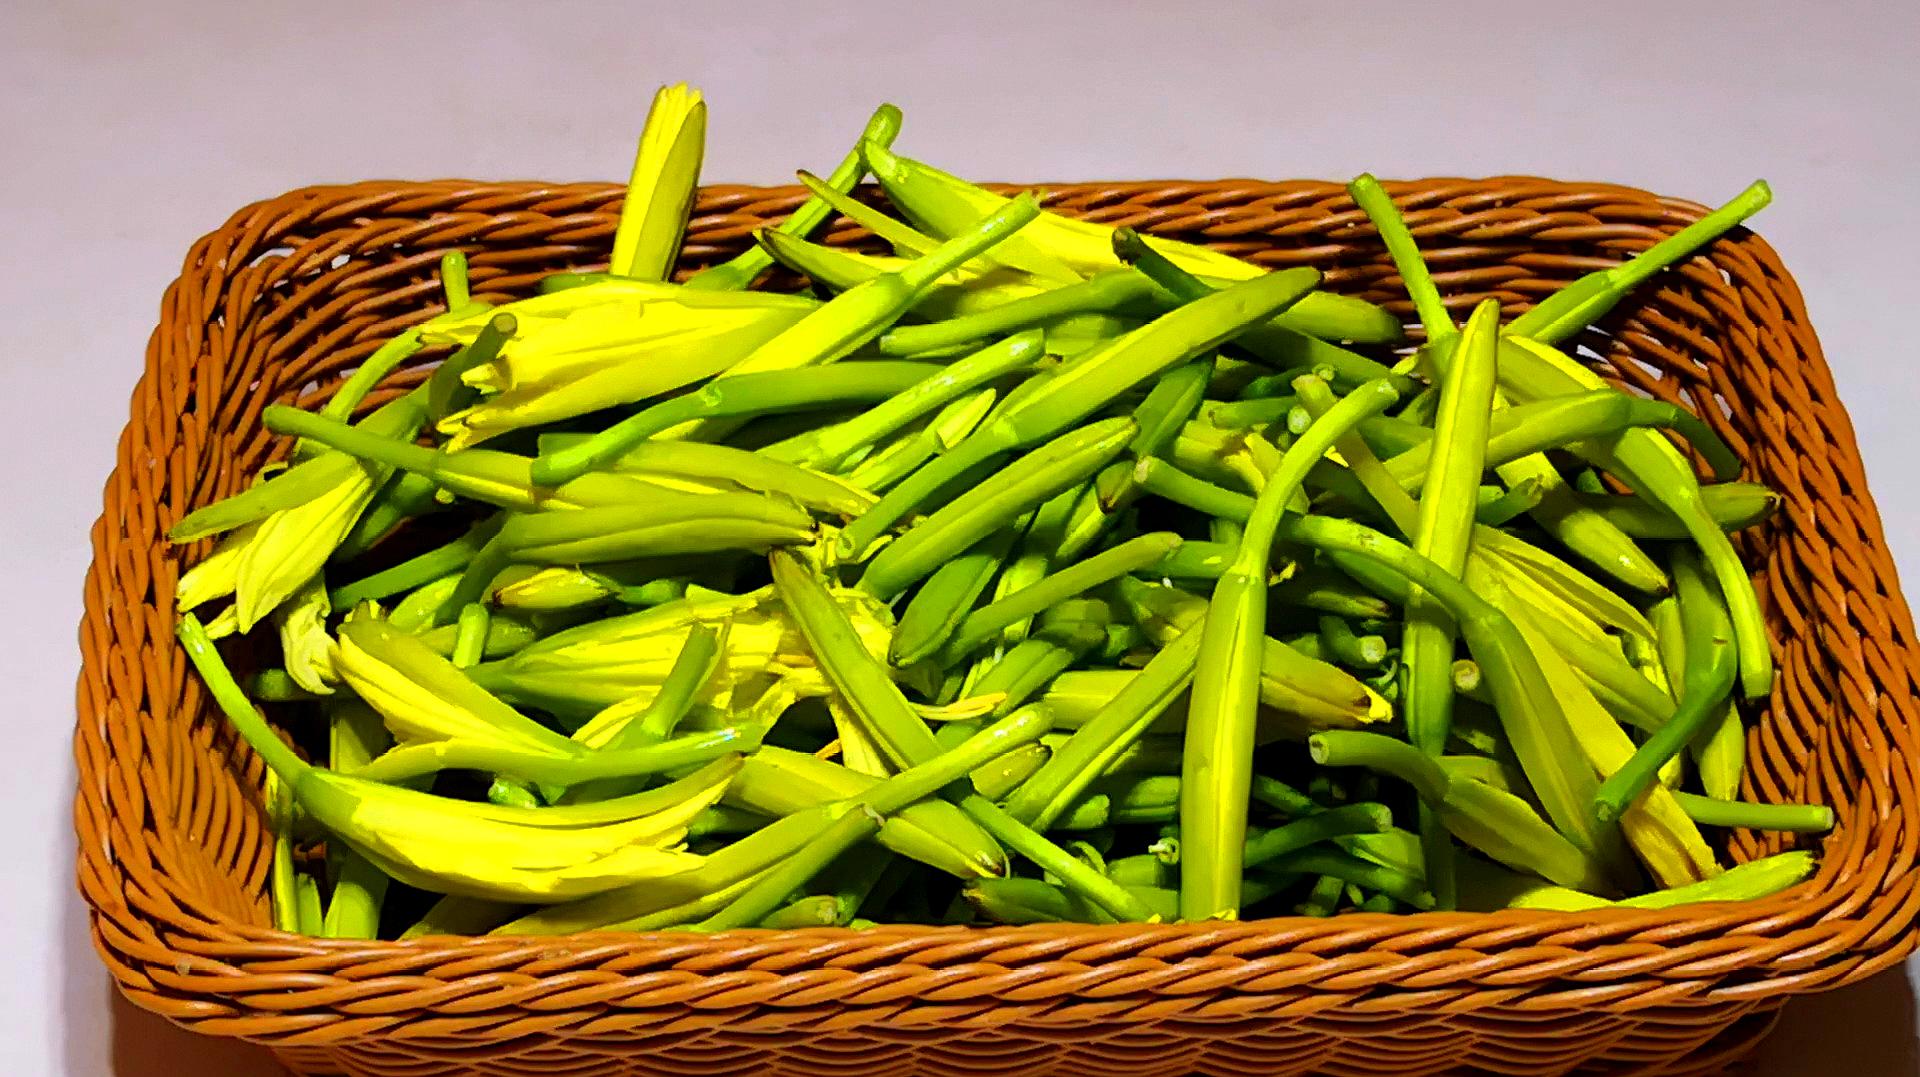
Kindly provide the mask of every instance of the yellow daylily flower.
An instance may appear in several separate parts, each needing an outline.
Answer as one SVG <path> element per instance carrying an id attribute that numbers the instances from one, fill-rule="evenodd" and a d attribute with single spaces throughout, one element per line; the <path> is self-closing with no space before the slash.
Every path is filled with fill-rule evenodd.
<path id="1" fill-rule="evenodd" d="M 372 617 L 354 617 L 341 625 L 335 665 L 342 680 L 364 701 L 378 711 L 399 744 L 454 740 L 498 745 L 565 757 L 579 755 L 580 746 L 514 710 L 468 678 L 462 671 L 417 638 Z"/>
<path id="2" fill-rule="evenodd" d="M 456 450 L 513 429 L 550 422 L 671 392 L 725 370 L 817 309 L 820 304 L 808 299 L 771 293 L 706 292 L 647 282 L 611 280 L 496 308 L 495 313 L 513 313 L 519 328 L 494 360 L 464 372 L 462 381 L 490 395 L 477 404 L 443 419 L 438 426 Z M 478 331 L 479 322 L 458 322 L 436 335 L 452 343 L 463 343 Z M 571 300 L 564 308 L 550 301 L 564 297 Z"/>
<path id="3" fill-rule="evenodd" d="M 472 674 L 485 687 L 565 715 L 594 720 L 594 733 L 582 737 L 588 744 L 649 706 L 696 624 L 724 625 L 726 645 L 716 669 L 695 703 L 733 713 L 762 696 L 773 682 L 795 699 L 825 696 L 832 690 L 796 628 L 768 587 L 742 596 L 701 592 L 639 612 L 589 623 L 549 636 L 503 659 L 477 667 Z M 883 657 L 891 641 L 892 619 L 884 604 L 861 591 L 836 591 L 869 652 Z"/>
<path id="4" fill-rule="evenodd" d="M 639 142 L 622 212 L 616 231 L 610 269 L 617 275 L 649 280 L 665 280 L 677 255 L 698 183 L 703 154 L 707 109 L 700 92 L 682 83 L 661 88 L 655 95 Z"/>
<path id="5" fill-rule="evenodd" d="M 298 507 L 277 512 L 260 521 L 239 554 L 234 583 L 235 608 L 240 631 L 249 631 L 321 569 L 372 499 L 384 474 L 361 466 L 344 472 L 341 480 L 323 494 Z"/>

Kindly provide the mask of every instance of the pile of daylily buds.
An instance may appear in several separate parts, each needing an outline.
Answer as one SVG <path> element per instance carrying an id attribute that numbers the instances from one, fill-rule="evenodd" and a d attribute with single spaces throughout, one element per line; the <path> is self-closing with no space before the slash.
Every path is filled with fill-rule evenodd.
<path id="1" fill-rule="evenodd" d="M 269 406 L 264 424 L 289 438 L 290 464 L 172 528 L 178 542 L 222 536 L 178 584 L 180 637 L 216 702 L 270 769 L 274 919 L 283 929 L 337 937 L 941 923 L 1109 922 L 1458 909 L 1644 907 L 1770 895 L 1812 871 L 1805 850 L 1729 867 L 1717 852 L 1720 827 L 1825 830 L 1826 807 L 1741 802 L 1741 701 L 1765 698 L 1774 671 L 1753 587 L 1727 536 L 1776 506 L 1710 427 L 1677 406 L 1619 392 L 1557 348 L 1639 284 L 1692 255 L 1767 202 L 1764 184 L 1622 264 L 1595 272 L 1506 322 L 1491 299 L 1455 325 L 1390 198 L 1366 175 L 1349 188 L 1396 264 L 1424 332 L 1417 348 L 1385 309 L 1324 290 L 1312 267 L 1271 272 L 1218 252 L 1054 215 L 892 152 L 900 114 L 883 106 L 851 153 L 788 219 L 735 259 L 669 283 L 701 168 L 706 106 L 677 86 L 654 100 L 606 272 L 555 273 L 533 297 L 494 305 L 472 297 L 458 252 L 441 263 L 447 309 L 383 344 L 314 412 Z M 278 641 L 279 662 L 230 671 L 212 640 L 243 632 Z M 871 230 L 893 255 L 826 247 L 806 238 L 837 213 Z M 417 389 L 369 397 L 392 372 L 439 358 Z M 778 263 L 811 283 L 807 295 L 753 289 Z M 849 196 L 871 173 L 898 217 Z"/>

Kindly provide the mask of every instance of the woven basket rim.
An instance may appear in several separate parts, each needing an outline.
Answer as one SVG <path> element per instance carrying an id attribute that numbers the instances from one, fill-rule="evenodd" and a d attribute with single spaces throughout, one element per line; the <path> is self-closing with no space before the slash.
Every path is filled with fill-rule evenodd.
<path id="1" fill-rule="evenodd" d="M 350 982 L 435 967 L 444 978 L 487 977 L 495 967 L 562 980 L 580 970 L 605 967 L 639 979 L 698 967 L 747 980 L 820 970 L 855 978 L 884 975 L 894 949 L 931 969 L 1099 970 L 1109 954 L 1124 954 L 1130 992 L 1208 995 L 1207 970 L 1220 972 L 1221 994 L 1299 991 L 1333 998 L 1355 1014 L 1392 1012 L 1429 990 L 1422 968 L 1435 969 L 1434 982 L 1498 996 L 1509 978 L 1518 1009 L 1549 1009 L 1745 1001 L 1849 983 L 1898 961 L 1916 945 L 1908 929 L 1917 908 L 1911 863 L 1920 850 L 1920 827 L 1891 827 L 1896 842 L 1873 855 L 1875 871 L 1827 857 L 1815 878 L 1767 902 L 1567 913 L 1520 910 L 1491 913 L 1347 914 L 1325 922 L 1294 917 L 1235 923 L 1086 926 L 820 928 L 797 932 L 740 931 L 708 936 L 598 932 L 560 938 L 489 937 L 376 943 L 294 937 L 161 895 L 155 878 L 132 874 L 112 843 L 141 839 L 151 822 L 114 817 L 102 775 L 111 764 L 103 730 L 114 717 L 99 691 L 104 663 L 152 663 L 172 639 L 128 629 L 97 556 L 89 570 L 76 748 L 83 778 L 74 803 L 81 848 L 77 870 L 99 949 L 172 957 L 110 962 L 119 985 L 138 1002 L 213 1031 L 246 1008 L 232 1004 L 222 982 L 239 963 Z M 175 318 L 174 296 L 220 252 L 314 235 L 374 215 L 420 218 L 453 235 L 463 220 L 580 220 L 580 243 L 604 240 L 619 184 L 451 180 L 373 181 L 303 187 L 244 207 L 194 246 L 164 308 Z M 1024 184 L 1093 209 L 1147 195 L 1191 223 L 1217 214 L 1230 233 L 1233 205 L 1319 204 L 1344 198 L 1341 186 L 1320 181 L 1222 180 Z M 1532 193 L 1582 211 L 1618 201 L 1644 211 L 1644 238 L 1621 232 L 1622 250 L 1691 221 L 1703 207 L 1614 184 L 1570 183 L 1529 176 L 1386 181 L 1422 235 L 1420 209 L 1448 203 L 1457 189 Z M 1877 831 L 1914 788 L 1920 707 L 1909 697 L 1874 700 L 1888 719 L 1884 769 L 1846 815 L 1845 826 Z M 158 349 L 165 321 L 156 334 L 94 542 L 124 524 L 124 499 L 148 484 L 128 463 L 135 424 L 169 397 Z M 1875 644 L 1920 682 L 1920 658 L 1905 602 L 1890 581 L 1887 594 L 1859 596 L 1860 620 L 1890 626 Z M 697 215 L 725 217 L 741 206 L 791 206 L 804 189 L 730 184 L 704 187 Z M 1562 955 L 1561 966 L 1544 972 L 1539 957 L 1508 970 L 1498 956 L 1508 936 Z M 1857 464 L 1851 429 L 1837 403 L 1813 420 Z M 1891 570 L 1877 515 L 1863 493 L 1862 544 Z M 1778 264 L 1765 242 L 1744 230 L 1723 241 L 1745 258 Z M 1771 302 L 1804 327 L 1800 296 L 1782 270 Z M 1831 378 L 1808 329 L 1796 342 L 1812 378 L 1830 388 Z M 1663 960 L 1663 950 L 1684 944 L 1699 952 L 1684 964 Z M 1074 997 L 1099 999 L 1101 977 L 1092 974 Z M 1371 234 L 1355 210 L 1339 227 Z M 291 1024 L 275 1037 L 298 1043 L 301 1032 Z M 1009 984 L 1000 1002 L 1018 1003 L 1017 984 Z"/>

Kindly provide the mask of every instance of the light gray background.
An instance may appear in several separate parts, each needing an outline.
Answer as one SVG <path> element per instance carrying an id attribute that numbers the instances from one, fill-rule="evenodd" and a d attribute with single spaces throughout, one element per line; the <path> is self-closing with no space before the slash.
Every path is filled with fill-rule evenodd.
<path id="1" fill-rule="evenodd" d="M 0 1069 L 19 1074 L 275 1073 L 263 1053 L 188 1035 L 115 1001 L 91 950 L 72 880 L 70 725 L 86 539 L 161 293 L 190 243 L 243 203 L 302 184 L 372 177 L 623 179 L 651 91 L 663 81 L 690 80 L 710 99 L 709 180 L 775 182 L 836 160 L 874 103 L 892 99 L 907 113 L 901 148 L 984 179 L 1483 175 L 1508 171 L 1618 181 L 1711 202 L 1759 175 L 1771 179 L 1779 202 L 1756 222 L 1798 277 L 1853 416 L 1893 544 L 1910 575 L 1920 564 L 1913 460 L 1920 449 L 1913 326 L 1920 126 L 1920 3 L 1603 2 L 1285 3 L 942 3 L 926 18 L 910 3 L 583 4 L 579 3 L 46 3 L 0 2 L 0 282 L 0 660 L 11 708 L 0 750 L 0 956 Z M 1911 988 L 1899 972 L 1795 1007 L 1759 1068 L 1763 1073 L 1916 1073 Z"/>

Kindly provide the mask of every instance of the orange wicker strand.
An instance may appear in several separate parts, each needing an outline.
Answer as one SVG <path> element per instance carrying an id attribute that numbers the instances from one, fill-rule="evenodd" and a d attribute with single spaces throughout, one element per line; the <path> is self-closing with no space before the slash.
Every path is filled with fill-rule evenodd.
<path id="1" fill-rule="evenodd" d="M 1744 542 L 1776 637 L 1780 674 L 1770 705 L 1751 729 L 1747 796 L 1832 803 L 1840 816 L 1815 879 L 1769 901 L 1651 911 L 1455 913 L 1141 926 L 931 927 L 365 943 L 288 936 L 268 927 L 262 768 L 210 710 L 172 641 L 173 591 L 182 566 L 205 548 L 171 549 L 160 536 L 183 513 L 235 490 L 282 445 L 257 423 L 266 403 L 319 400 L 384 337 L 439 310 L 433 268 L 443 250 L 465 250 L 476 296 L 523 297 L 546 272 L 603 265 L 622 191 L 613 185 L 448 181 L 313 187 L 247 207 L 194 245 L 165 297 L 93 538 L 95 557 L 86 581 L 77 723 L 79 876 L 98 952 L 129 999 L 192 1029 L 266 1043 L 298 1072 L 360 1074 L 1156 1074 L 1713 1073 L 1752 1047 L 1789 996 L 1859 981 L 1912 951 L 1920 829 L 1920 654 L 1845 413 L 1793 282 L 1763 240 L 1738 230 L 1579 337 L 1580 352 L 1618 382 L 1699 410 L 1786 499 L 1781 515 Z M 1584 271 L 1618 260 L 1699 216 L 1701 207 L 1622 187 L 1503 176 L 1390 184 L 1456 312 L 1492 295 L 1512 314 Z M 1067 184 L 1049 188 L 1048 204 L 1065 213 L 1216 246 L 1269 266 L 1318 265 L 1334 287 L 1407 310 L 1378 239 L 1338 184 L 1231 181 Z M 799 188 L 710 187 L 702 191 L 682 257 L 687 271 L 726 257 L 800 202 Z M 1728 846 L 1740 861 L 1785 847 L 1782 838 L 1738 832 Z M 831 243 L 872 245 L 872 237 L 842 222 L 827 233 Z"/>

